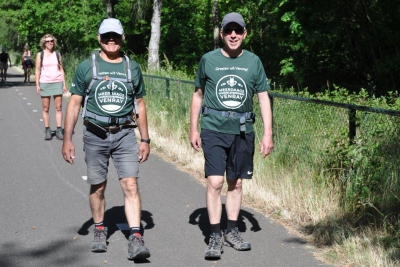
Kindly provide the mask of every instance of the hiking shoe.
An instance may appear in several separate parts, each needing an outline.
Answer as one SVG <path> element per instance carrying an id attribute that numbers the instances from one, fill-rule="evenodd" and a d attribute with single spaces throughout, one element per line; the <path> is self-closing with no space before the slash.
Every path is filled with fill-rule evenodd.
<path id="1" fill-rule="evenodd" d="M 106 252 L 107 250 L 107 243 L 106 245 L 107 233 L 108 229 L 109 228 L 105 227 L 101 230 L 100 230 L 95 227 L 94 230 L 94 239 L 92 243 L 91 251 L 94 252 Z"/>
<path id="2" fill-rule="evenodd" d="M 215 233 L 212 233 L 210 236 L 209 243 L 207 248 L 205 252 L 205 258 L 208 259 L 217 259 L 221 258 L 221 255 L 223 251 L 223 247 L 222 238 L 219 234 Z"/>
<path id="3" fill-rule="evenodd" d="M 45 140 L 51 140 L 52 138 L 52 136 L 51 129 L 45 129 Z"/>
<path id="4" fill-rule="evenodd" d="M 138 259 L 143 259 L 148 258 L 150 257 L 150 253 L 147 247 L 144 246 L 144 241 L 142 236 L 139 237 L 134 234 L 133 234 L 129 236 L 128 248 L 128 252 L 127 257 L 129 260 Z"/>
<path id="5" fill-rule="evenodd" d="M 62 129 L 57 129 L 56 131 L 56 135 L 57 139 L 62 140 L 63 140 L 63 133 Z"/>
<path id="6" fill-rule="evenodd" d="M 248 242 L 244 241 L 242 237 L 241 237 L 237 227 L 236 227 L 229 232 L 225 232 L 224 237 L 225 242 L 224 243 L 225 246 L 230 246 L 239 251 L 251 250 L 251 244 Z"/>

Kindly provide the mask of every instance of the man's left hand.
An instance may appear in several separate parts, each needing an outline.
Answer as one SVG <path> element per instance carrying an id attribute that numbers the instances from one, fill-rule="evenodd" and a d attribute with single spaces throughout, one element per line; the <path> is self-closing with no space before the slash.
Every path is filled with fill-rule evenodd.
<path id="1" fill-rule="evenodd" d="M 149 144 L 145 142 L 141 142 L 139 146 L 139 163 L 142 163 L 146 161 L 147 160 L 150 153 L 150 144 Z"/>
<path id="2" fill-rule="evenodd" d="M 274 147 L 273 141 L 272 139 L 272 135 L 264 135 L 261 142 L 260 153 L 262 156 L 264 158 L 271 153 Z"/>

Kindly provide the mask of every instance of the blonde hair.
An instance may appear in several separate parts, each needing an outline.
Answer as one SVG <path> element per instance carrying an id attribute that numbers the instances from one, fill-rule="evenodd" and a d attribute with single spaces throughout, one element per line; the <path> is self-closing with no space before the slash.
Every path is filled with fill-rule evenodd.
<path id="1" fill-rule="evenodd" d="M 24 49 L 28 49 L 29 51 L 29 45 L 27 43 L 24 47 Z"/>
<path id="2" fill-rule="evenodd" d="M 40 46 L 44 51 L 45 47 L 45 41 L 46 41 L 45 39 L 50 37 L 54 39 L 54 44 L 53 49 L 54 51 L 57 45 L 57 40 L 53 35 L 49 34 L 45 34 L 41 39 L 40 42 Z"/>

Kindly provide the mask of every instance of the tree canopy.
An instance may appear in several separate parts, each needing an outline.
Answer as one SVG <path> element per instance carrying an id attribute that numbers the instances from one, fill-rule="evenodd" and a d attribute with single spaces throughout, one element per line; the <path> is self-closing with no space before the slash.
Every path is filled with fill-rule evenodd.
<path id="1" fill-rule="evenodd" d="M 248 33 L 244 47 L 258 55 L 263 62 L 267 75 L 275 84 L 285 88 L 292 86 L 301 89 L 307 88 L 311 93 L 329 89 L 334 84 L 344 87 L 352 91 L 358 91 L 362 88 L 376 95 L 383 95 L 397 90 L 400 85 L 399 64 L 399 49 L 400 33 L 398 29 L 400 0 L 349 0 L 327 1 L 297 0 L 257 0 L 253 1 L 209 0 L 163 0 L 161 14 L 161 35 L 159 52 L 173 67 L 193 74 L 201 56 L 215 47 L 213 15 L 218 11 L 220 21 L 226 13 L 234 11 L 241 13 L 246 20 Z M 124 50 L 142 58 L 147 58 L 151 29 L 150 24 L 152 17 L 152 0 L 85 0 L 81 1 L 71 0 L 8 0 L 0 3 L 0 43 L 16 50 L 22 50 L 22 46 L 27 42 L 33 47 L 38 48 L 40 37 L 47 33 L 52 33 L 57 37 L 64 52 L 76 51 L 87 51 L 97 47 L 96 34 L 102 20 L 111 14 L 106 4 L 113 5 L 115 17 L 122 21 L 127 37 Z"/>

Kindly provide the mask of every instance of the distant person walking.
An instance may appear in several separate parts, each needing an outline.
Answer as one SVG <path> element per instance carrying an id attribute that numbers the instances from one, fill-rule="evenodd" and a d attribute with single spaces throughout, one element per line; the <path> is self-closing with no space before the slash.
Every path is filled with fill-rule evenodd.
<path id="1" fill-rule="evenodd" d="M 56 114 L 56 125 L 57 123 L 56 136 L 58 140 L 63 140 L 62 121 L 63 117 L 62 108 L 62 94 L 67 92 L 65 81 L 65 76 L 63 68 L 61 55 L 55 51 L 57 44 L 57 40 L 52 34 L 45 34 L 40 41 L 40 45 L 43 50 L 36 55 L 36 68 L 35 72 L 36 84 L 36 92 L 41 95 L 42 103 L 42 115 L 45 128 L 45 140 L 52 140 L 52 133 L 50 127 L 50 117 L 49 113 L 51 98 L 53 95 Z"/>
<path id="2" fill-rule="evenodd" d="M 220 35 L 224 42 L 224 47 L 207 53 L 200 60 L 195 81 L 195 89 L 192 97 L 190 121 L 190 143 L 197 152 L 202 147 L 205 159 L 205 174 L 207 181 L 206 203 L 211 229 L 208 247 L 205 252 L 205 259 L 217 259 L 221 257 L 223 243 L 241 251 L 251 249 L 251 244 L 241 237 L 237 227 L 237 223 L 242 201 L 242 184 L 243 180 L 252 178 L 255 136 L 253 126 L 255 115 L 253 111 L 253 96 L 258 95 L 263 125 L 263 135 L 260 148 L 260 153 L 263 158 L 270 154 L 273 148 L 272 131 L 272 116 L 271 105 L 268 93 L 270 87 L 261 61 L 255 54 L 243 49 L 241 45 L 247 34 L 243 17 L 235 12 L 225 15 L 222 21 Z M 221 192 L 224 182 L 225 174 L 228 187 L 225 204 L 228 222 L 222 237 L 220 224 L 222 211 Z M 201 135 L 198 131 L 198 121 L 201 113 Z"/>
<path id="3" fill-rule="evenodd" d="M 2 48 L 2 51 L 0 55 L 0 70 L 1 82 L 6 82 L 7 75 L 8 63 L 8 62 L 10 63 L 10 67 L 12 66 L 10 58 L 8 53 L 5 52 L 5 48 Z"/>
<path id="4" fill-rule="evenodd" d="M 22 65 L 24 72 L 24 83 L 26 83 L 28 81 L 30 83 L 31 70 L 33 67 L 32 54 L 30 50 L 29 51 L 29 46 L 27 43 L 24 47 L 24 51 L 21 58 L 22 58 Z"/>

